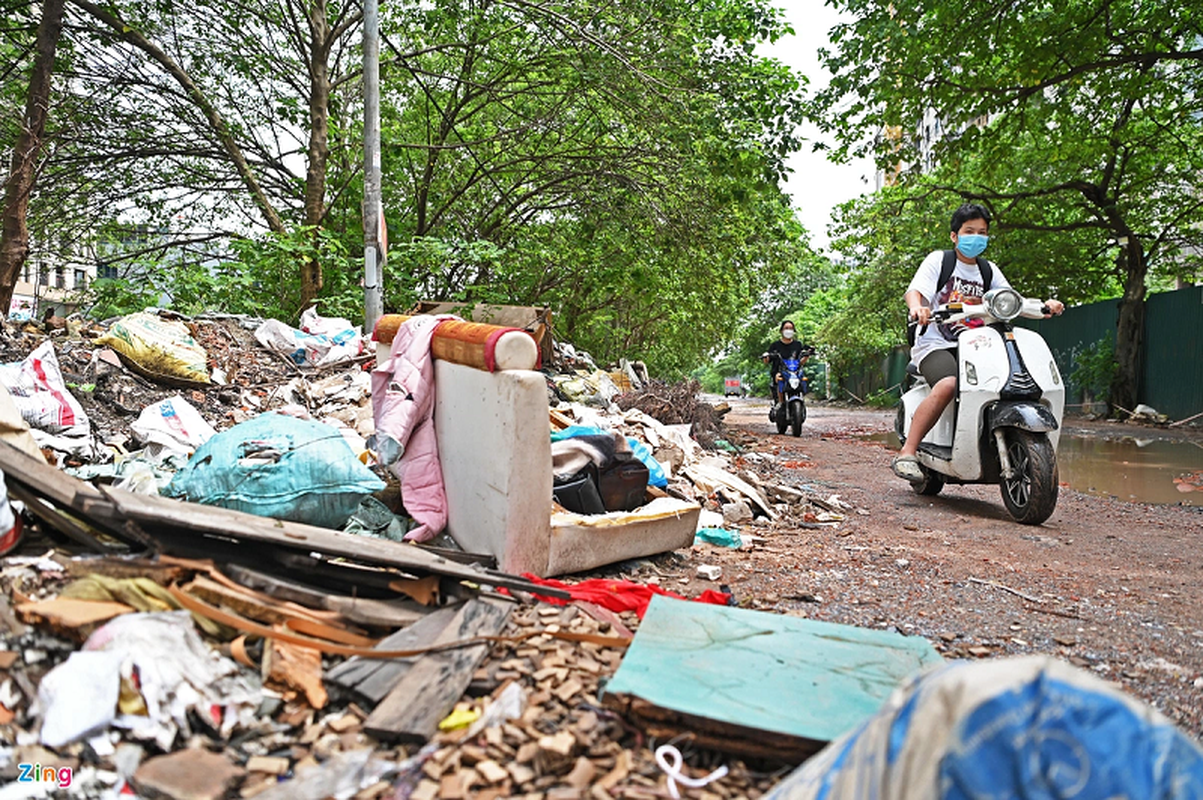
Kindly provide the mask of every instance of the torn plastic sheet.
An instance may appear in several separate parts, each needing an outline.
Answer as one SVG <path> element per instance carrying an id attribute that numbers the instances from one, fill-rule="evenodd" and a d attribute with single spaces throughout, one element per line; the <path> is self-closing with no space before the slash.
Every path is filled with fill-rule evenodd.
<path id="1" fill-rule="evenodd" d="M 120 678 L 123 654 L 118 652 L 92 652 L 78 651 L 70 654 L 67 660 L 47 673 L 40 682 L 34 712 L 42 717 L 40 740 L 44 746 L 59 747 L 106 728 L 114 721 L 120 688 Z"/>
<path id="2" fill-rule="evenodd" d="M 129 614 L 116 618 L 94 632 L 84 644 L 83 652 L 114 654 L 120 657 L 120 678 L 130 679 L 135 674 L 148 715 L 122 714 L 113 719 L 114 726 L 130 729 L 136 738 L 152 740 L 163 750 L 170 750 L 178 732 L 191 733 L 186 713 L 191 709 L 211 721 L 224 737 L 240 725 L 252 722 L 261 701 L 261 689 L 245 676 L 235 662 L 209 649 L 195 630 L 190 613 L 186 611 Z M 213 708 L 220 709 L 220 718 L 214 718 Z"/>

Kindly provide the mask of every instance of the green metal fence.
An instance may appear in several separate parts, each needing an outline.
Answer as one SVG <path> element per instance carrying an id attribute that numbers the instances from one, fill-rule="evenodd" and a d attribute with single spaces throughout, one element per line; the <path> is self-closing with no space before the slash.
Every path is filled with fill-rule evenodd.
<path id="1" fill-rule="evenodd" d="M 1203 285 L 1150 295 L 1147 301 L 1141 376 L 1138 392 L 1139 401 L 1174 419 L 1182 419 L 1203 412 Z M 1108 336 L 1114 341 L 1118 312 L 1118 300 L 1108 300 L 1067 309 L 1063 315 L 1047 320 L 1024 320 L 1019 323 L 1039 332 L 1049 344 L 1062 374 L 1067 380 L 1067 403 L 1082 403 L 1082 390 L 1070 380 L 1077 366 L 1078 357 L 1088 348 Z M 850 395 L 862 400 L 875 392 L 895 387 L 902 381 L 910 352 L 906 347 L 897 347 L 876 362 L 868 364 L 841 379 L 839 383 L 846 397 Z"/>
<path id="2" fill-rule="evenodd" d="M 1154 294 L 1147 299 L 1141 376 L 1138 391 L 1139 401 L 1174 419 L 1182 419 L 1203 411 L 1203 287 L 1195 286 L 1170 292 Z M 1040 332 L 1051 348 L 1060 370 L 1067 379 L 1069 392 L 1067 403 L 1081 403 L 1081 389 L 1068 380 L 1077 366 L 1077 358 L 1086 348 L 1110 335 L 1113 341 L 1118 314 L 1118 300 L 1109 300 L 1067 309 L 1062 316 L 1042 321 L 1023 321 L 1023 325 Z"/>

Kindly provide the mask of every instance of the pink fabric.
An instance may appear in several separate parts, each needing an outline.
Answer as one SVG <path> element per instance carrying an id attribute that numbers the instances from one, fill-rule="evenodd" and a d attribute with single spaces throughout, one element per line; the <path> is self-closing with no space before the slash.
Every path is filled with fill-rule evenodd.
<path id="1" fill-rule="evenodd" d="M 405 535 L 407 540 L 422 542 L 434 538 L 447 524 L 447 502 L 438 453 L 433 416 L 435 393 L 434 370 L 430 344 L 435 330 L 443 320 L 458 318 L 453 315 L 420 315 L 412 317 L 402 324 L 392 343 L 389 358 L 378 364 L 372 375 L 372 405 L 377 437 L 388 436 L 404 446 L 403 455 L 391 468 L 400 480 L 402 497 L 406 510 L 420 525 Z"/>

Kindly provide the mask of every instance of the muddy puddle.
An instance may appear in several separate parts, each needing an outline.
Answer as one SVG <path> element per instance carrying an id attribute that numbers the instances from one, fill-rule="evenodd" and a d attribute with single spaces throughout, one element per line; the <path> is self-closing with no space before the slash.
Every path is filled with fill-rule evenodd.
<path id="1" fill-rule="evenodd" d="M 1076 491 L 1134 502 L 1203 506 L 1203 444 L 1156 439 L 1110 438 L 1079 435 L 1067 430 L 1061 437 L 1058 448 L 1058 461 L 1060 481 Z M 868 435 L 864 439 L 883 443 L 894 450 L 900 446 L 896 433 L 891 432 Z"/>

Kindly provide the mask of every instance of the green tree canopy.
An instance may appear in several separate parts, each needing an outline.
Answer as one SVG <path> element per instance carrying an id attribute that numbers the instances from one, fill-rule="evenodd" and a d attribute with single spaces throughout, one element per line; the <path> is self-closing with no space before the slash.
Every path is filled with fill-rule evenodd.
<path id="1" fill-rule="evenodd" d="M 1029 245 L 1014 244 L 1029 291 L 1087 300 L 1102 287 L 1118 288 L 1121 298 L 1116 340 L 1117 370 L 1112 399 L 1128 405 L 1135 399 L 1145 291 L 1152 274 L 1197 273 L 1199 263 L 1190 256 L 1203 242 L 1197 221 L 1203 201 L 1200 185 L 1203 149 L 1199 120 L 1203 110 L 1203 10 L 1187 4 L 1148 4 L 1134 0 L 980 4 L 959 0 L 941 4 L 842 0 L 837 4 L 856 19 L 836 29 L 834 47 L 824 58 L 835 77 L 815 98 L 813 112 L 844 152 L 871 152 L 904 186 L 922 171 L 947 195 L 984 201 L 996 210 L 998 226 L 1030 238 Z M 1102 269 L 1100 258 L 1111 260 L 1110 271 Z"/>

